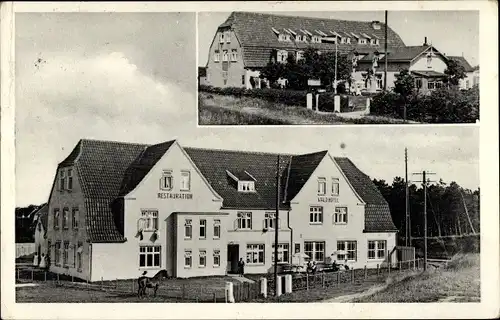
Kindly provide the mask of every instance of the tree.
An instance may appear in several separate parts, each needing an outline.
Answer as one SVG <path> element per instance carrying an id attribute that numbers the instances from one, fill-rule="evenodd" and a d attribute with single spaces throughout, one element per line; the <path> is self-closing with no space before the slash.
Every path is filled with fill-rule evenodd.
<path id="1" fill-rule="evenodd" d="M 266 79 L 270 82 L 270 87 L 277 87 L 277 80 L 284 77 L 285 73 L 284 63 L 278 63 L 280 62 L 271 61 L 261 70 L 259 78 Z"/>
<path id="2" fill-rule="evenodd" d="M 460 80 L 465 78 L 466 76 L 466 72 L 464 67 L 454 59 L 449 59 L 447 64 L 447 68 L 444 70 L 445 76 L 446 74 L 445 82 L 453 86 L 457 86 L 458 85 Z"/>
<path id="3" fill-rule="evenodd" d="M 415 79 L 411 74 L 408 69 L 403 69 L 396 75 L 396 79 L 394 83 L 394 92 L 399 94 L 401 96 L 403 104 L 403 118 L 406 122 L 407 116 L 407 104 L 410 96 L 414 93 L 415 85 Z"/>

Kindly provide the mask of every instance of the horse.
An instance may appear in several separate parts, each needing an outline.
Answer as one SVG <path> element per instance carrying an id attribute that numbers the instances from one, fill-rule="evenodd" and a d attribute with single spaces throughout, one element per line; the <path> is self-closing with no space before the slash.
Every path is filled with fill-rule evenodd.
<path id="1" fill-rule="evenodd" d="M 154 277 L 149 277 L 145 276 L 146 272 L 144 272 L 142 276 L 138 278 L 138 297 L 141 298 L 146 295 L 146 289 L 149 288 L 153 288 L 154 290 L 154 295 L 156 298 L 157 291 L 161 282 L 165 279 L 170 278 L 167 271 L 165 270 L 160 270 L 160 271 L 153 276 Z"/>

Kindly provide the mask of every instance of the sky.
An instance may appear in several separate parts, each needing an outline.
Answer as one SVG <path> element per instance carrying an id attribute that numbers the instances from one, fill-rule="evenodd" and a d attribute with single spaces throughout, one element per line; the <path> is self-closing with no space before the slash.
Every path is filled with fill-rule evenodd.
<path id="1" fill-rule="evenodd" d="M 406 45 L 422 45 L 426 36 L 429 42 L 442 52 L 450 56 L 464 56 L 472 66 L 479 65 L 479 11 L 388 11 L 388 24 L 402 39 Z M 226 20 L 231 12 L 208 12 L 200 14 L 198 18 L 199 30 L 199 50 L 198 60 L 200 66 L 204 66 L 207 61 L 209 48 L 218 26 Z M 346 20 L 371 21 L 378 20 L 384 22 L 384 11 L 327 11 L 325 12 L 274 12 L 274 14 L 328 18 Z"/>
<path id="2" fill-rule="evenodd" d="M 190 13 L 133 14 L 127 13 L 52 13 L 48 14 L 18 13 L 16 17 L 16 207 L 47 202 L 57 166 L 71 151 L 81 138 L 109 140 L 153 144 L 177 138 L 180 144 L 184 146 L 269 152 L 304 153 L 328 149 L 333 156 L 347 156 L 370 177 L 390 181 L 396 176 L 404 176 L 404 147 L 409 149 L 409 172 L 428 170 L 436 173 L 435 179 L 447 182 L 455 181 L 466 188 L 475 189 L 479 186 L 479 128 L 474 126 L 380 126 L 256 127 L 197 127 L 196 94 L 196 60 L 195 15 Z"/>

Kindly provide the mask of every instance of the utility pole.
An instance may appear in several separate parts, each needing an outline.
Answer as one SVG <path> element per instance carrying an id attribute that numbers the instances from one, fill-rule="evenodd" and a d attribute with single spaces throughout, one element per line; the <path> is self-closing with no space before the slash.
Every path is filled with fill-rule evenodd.
<path id="1" fill-rule="evenodd" d="M 335 57 L 334 74 L 334 94 L 337 94 L 337 66 L 338 52 L 337 45 L 338 37 L 336 37 L 335 42 Z"/>
<path id="2" fill-rule="evenodd" d="M 274 274 L 275 292 L 275 296 L 277 296 L 278 276 L 277 267 L 278 269 L 278 229 L 280 202 L 280 154 L 277 158 L 276 175 L 276 206 L 275 223 L 274 228 L 275 232 L 274 253 Z"/>
<path id="3" fill-rule="evenodd" d="M 424 271 L 427 270 L 427 183 L 432 181 L 430 181 L 426 176 L 427 175 L 431 175 L 436 174 L 431 172 L 426 172 L 425 170 L 420 173 L 412 173 L 415 175 L 422 175 L 422 181 L 418 182 L 422 182 L 423 186 L 424 196 Z"/>
<path id="4" fill-rule="evenodd" d="M 407 148 L 405 148 L 405 245 L 406 247 L 411 246 L 411 242 L 409 242 L 410 227 L 409 222 L 409 199 L 408 178 L 408 165 Z"/>
<path id="5" fill-rule="evenodd" d="M 387 91 L 387 63 L 388 58 L 387 45 L 387 41 L 388 27 L 387 22 L 388 24 L 388 12 L 389 11 L 385 10 L 385 24 L 384 47 L 385 54 L 384 58 L 385 62 L 384 73 L 384 91 Z"/>

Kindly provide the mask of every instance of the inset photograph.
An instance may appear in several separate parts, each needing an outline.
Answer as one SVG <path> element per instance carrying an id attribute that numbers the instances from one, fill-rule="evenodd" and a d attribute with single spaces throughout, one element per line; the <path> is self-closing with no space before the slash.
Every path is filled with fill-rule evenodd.
<path id="1" fill-rule="evenodd" d="M 414 124 L 437 123 L 477 123 L 479 119 L 479 11 L 338 11 L 334 12 L 198 12 L 198 125 L 283 125 L 346 124 Z M 455 36 L 449 37 L 451 29 Z"/>

